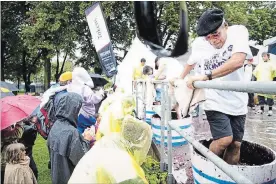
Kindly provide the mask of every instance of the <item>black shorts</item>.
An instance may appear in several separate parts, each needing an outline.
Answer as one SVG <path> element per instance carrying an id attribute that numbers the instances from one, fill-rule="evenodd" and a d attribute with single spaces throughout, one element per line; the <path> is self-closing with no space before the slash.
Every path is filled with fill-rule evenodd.
<path id="1" fill-rule="evenodd" d="M 246 115 L 242 115 L 234 116 L 225 114 L 221 112 L 215 111 L 205 111 L 206 113 L 207 119 L 210 125 L 210 129 L 212 134 L 213 139 L 216 140 L 225 137 L 229 136 L 233 136 L 233 141 L 237 141 L 241 142 L 243 138 L 244 134 L 244 128 L 246 117 Z"/>

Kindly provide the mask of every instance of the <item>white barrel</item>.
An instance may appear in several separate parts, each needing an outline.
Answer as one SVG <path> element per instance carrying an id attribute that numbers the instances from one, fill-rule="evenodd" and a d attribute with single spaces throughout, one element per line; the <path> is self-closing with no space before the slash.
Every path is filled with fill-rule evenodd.
<path id="1" fill-rule="evenodd" d="M 151 124 L 151 120 L 153 115 L 156 114 L 155 111 L 150 110 L 146 110 L 146 121 L 150 126 Z"/>
<path id="2" fill-rule="evenodd" d="M 242 165 L 230 165 L 236 170 L 254 183 L 263 184 L 276 184 L 276 153 L 271 149 L 265 146 L 253 143 L 247 141 L 243 141 L 241 148 L 241 157 Z M 210 161 L 201 155 L 193 149 L 191 149 L 192 153 L 192 166 L 194 181 L 195 184 L 208 183 L 214 183 L 232 184 L 236 183 L 221 170 Z M 204 141 L 205 143 L 208 142 L 208 147 L 211 141 Z"/>
<path id="3" fill-rule="evenodd" d="M 156 144 L 160 144 L 161 142 L 161 127 L 160 125 L 161 121 L 159 119 L 153 118 L 151 122 L 152 129 L 153 133 L 153 139 Z M 192 135 L 193 133 L 193 129 L 191 123 L 191 119 L 190 117 L 188 118 L 176 120 L 171 120 L 172 123 L 175 124 L 181 129 L 185 131 L 189 134 Z M 176 132 L 177 131 L 172 130 L 172 146 L 175 147 L 176 147 L 188 144 L 188 142 L 180 135 Z M 165 146 L 167 146 L 167 140 L 168 142 L 167 133 L 167 124 L 165 127 L 164 137 L 165 135 L 164 140 Z"/>
<path id="4" fill-rule="evenodd" d="M 151 125 L 151 121 L 152 117 L 154 114 L 159 114 L 157 115 L 161 116 L 161 105 L 153 105 L 152 108 L 146 109 L 146 122 L 150 125 Z"/>

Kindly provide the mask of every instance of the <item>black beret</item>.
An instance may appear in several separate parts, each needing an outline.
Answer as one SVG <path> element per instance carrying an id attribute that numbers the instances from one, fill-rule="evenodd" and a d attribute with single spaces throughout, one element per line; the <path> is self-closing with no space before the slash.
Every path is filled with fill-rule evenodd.
<path id="1" fill-rule="evenodd" d="M 206 36 L 211 33 L 215 31 L 221 26 L 223 22 L 224 14 L 222 10 L 218 9 L 207 9 L 201 16 L 198 21 L 196 29 L 198 36 Z"/>

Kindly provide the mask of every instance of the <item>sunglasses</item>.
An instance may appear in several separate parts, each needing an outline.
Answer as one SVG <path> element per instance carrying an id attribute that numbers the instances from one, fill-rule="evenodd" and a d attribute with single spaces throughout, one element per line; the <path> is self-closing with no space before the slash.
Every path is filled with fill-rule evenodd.
<path id="1" fill-rule="evenodd" d="M 221 33 L 221 29 L 219 27 L 217 30 L 212 33 L 211 33 L 206 36 L 205 37 L 205 38 L 207 41 L 212 39 L 216 39 L 220 37 Z"/>

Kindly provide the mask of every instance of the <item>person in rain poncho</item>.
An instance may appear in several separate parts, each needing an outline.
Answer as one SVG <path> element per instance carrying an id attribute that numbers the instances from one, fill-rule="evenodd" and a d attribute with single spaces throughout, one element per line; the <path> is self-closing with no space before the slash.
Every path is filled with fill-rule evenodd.
<path id="1" fill-rule="evenodd" d="M 60 76 L 59 81 L 59 85 L 61 86 L 65 86 L 71 83 L 72 81 L 72 72 L 65 72 Z"/>
<path id="2" fill-rule="evenodd" d="M 270 54 L 265 52 L 263 54 L 262 52 L 262 57 L 264 61 L 264 62 L 258 64 L 254 71 L 253 70 L 253 74 L 257 79 L 257 81 L 273 81 L 273 78 L 276 77 L 276 69 L 270 60 Z M 272 116 L 273 112 L 272 110 L 272 106 L 274 105 L 273 95 L 259 94 L 258 93 L 258 97 L 260 108 L 257 112 L 256 110 L 256 114 L 263 114 L 264 112 L 265 99 L 267 98 L 267 103 L 269 107 L 268 116 Z"/>
<path id="3" fill-rule="evenodd" d="M 146 60 L 143 58 L 142 58 L 139 65 L 134 68 L 133 71 L 133 80 L 142 79 L 143 79 L 143 75 L 142 70 L 143 72 L 143 67 L 145 66 Z"/>
<path id="4" fill-rule="evenodd" d="M 71 83 L 72 79 L 72 72 L 65 72 L 60 76 L 59 81 L 59 83 L 55 85 L 51 86 L 51 88 L 46 91 L 45 92 L 42 97 L 41 104 L 40 103 L 40 108 L 44 106 L 49 100 L 51 96 L 56 94 L 57 93 L 62 92 L 66 92 L 67 86 L 67 85 Z"/>
<path id="5" fill-rule="evenodd" d="M 122 123 L 122 128 L 121 132 L 114 132 L 106 135 L 96 142 L 96 143 L 84 157 L 80 161 L 76 167 L 68 183 L 69 184 L 77 184 L 100 183 L 111 184 L 116 183 L 125 184 L 136 183 L 134 184 L 147 183 L 143 169 L 140 167 L 145 160 L 151 145 L 152 135 L 151 127 L 145 122 L 139 120 L 127 114 Z"/>
<path id="6" fill-rule="evenodd" d="M 104 91 L 102 90 L 98 91 L 97 93 L 93 92 L 91 88 L 93 88 L 94 84 L 90 76 L 86 70 L 84 68 L 80 67 L 75 67 L 72 73 L 72 81 L 73 82 L 68 85 L 67 90 L 69 92 L 74 92 L 78 94 L 83 98 L 83 102 L 82 107 L 79 114 L 77 127 L 80 133 L 84 133 L 82 132 L 88 127 L 90 127 L 96 123 L 95 110 L 95 104 L 99 103 L 104 97 Z"/>
<path id="7" fill-rule="evenodd" d="M 56 105 L 56 121 L 52 127 L 47 140 L 47 144 L 50 155 L 51 165 L 51 172 L 52 184 L 66 184 L 68 181 L 75 167 L 79 161 L 83 156 L 89 149 L 92 138 L 89 129 L 85 130 L 83 136 L 78 132 L 76 124 L 78 118 L 78 114 L 82 104 L 82 97 L 75 93 L 69 93 L 62 93 Z"/>

